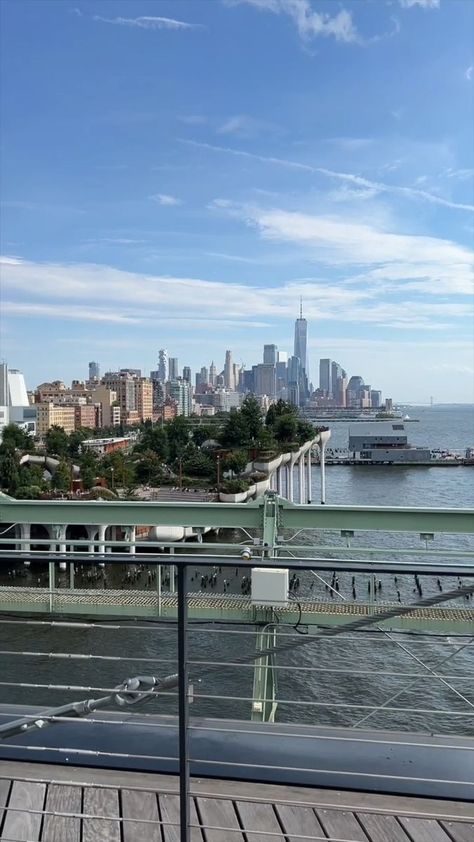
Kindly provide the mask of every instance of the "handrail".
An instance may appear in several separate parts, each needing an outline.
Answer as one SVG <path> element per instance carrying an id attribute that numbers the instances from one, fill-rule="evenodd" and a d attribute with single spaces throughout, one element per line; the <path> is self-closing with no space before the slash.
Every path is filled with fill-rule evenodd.
<path id="1" fill-rule="evenodd" d="M 37 501 L 0 499 L 0 523 L 61 524 L 71 525 L 98 524 L 111 526 L 134 525 L 153 525 L 194 527 L 263 529 L 264 521 L 269 515 L 269 504 L 275 506 L 279 529 L 367 530 L 372 531 L 433 533 L 474 533 L 474 508 L 455 509 L 444 508 L 360 506 L 297 505 L 277 496 L 275 492 L 267 492 L 266 496 L 248 504 L 193 502 L 70 501 Z"/>

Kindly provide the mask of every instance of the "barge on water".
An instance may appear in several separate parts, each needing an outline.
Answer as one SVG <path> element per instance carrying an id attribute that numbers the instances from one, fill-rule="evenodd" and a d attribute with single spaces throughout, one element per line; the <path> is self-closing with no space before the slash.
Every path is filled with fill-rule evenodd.
<path id="1" fill-rule="evenodd" d="M 446 451 L 434 451 L 427 447 L 414 446 L 409 444 L 403 420 L 393 419 L 391 421 L 350 425 L 349 430 L 348 450 L 340 452 L 334 451 L 327 451 L 326 458 L 326 465 L 389 465 L 409 467 L 455 467 L 474 464 L 474 460 Z"/>

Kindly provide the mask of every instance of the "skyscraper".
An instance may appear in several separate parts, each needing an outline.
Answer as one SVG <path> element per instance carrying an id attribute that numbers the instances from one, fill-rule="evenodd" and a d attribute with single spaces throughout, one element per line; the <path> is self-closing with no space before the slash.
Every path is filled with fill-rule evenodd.
<path id="1" fill-rule="evenodd" d="M 332 394 L 332 362 L 329 358 L 320 359 L 319 368 L 319 388 L 328 396 Z"/>
<path id="2" fill-rule="evenodd" d="M 88 366 L 89 374 L 89 381 L 93 381 L 98 382 L 100 378 L 100 370 L 99 363 L 94 361 L 90 361 Z"/>
<path id="3" fill-rule="evenodd" d="M 212 361 L 209 370 L 209 381 L 210 385 L 214 386 L 216 382 L 217 373 L 216 368 L 214 361 Z"/>
<path id="4" fill-rule="evenodd" d="M 278 350 L 276 344 L 265 344 L 263 351 L 263 363 L 267 365 L 276 365 L 278 358 Z"/>
<path id="5" fill-rule="evenodd" d="M 232 360 L 232 354 L 230 350 L 226 350 L 224 372 L 224 384 L 227 389 L 234 391 L 235 389 L 234 370 Z"/>
<path id="6" fill-rule="evenodd" d="M 299 401 L 301 406 L 305 405 L 309 396 L 309 376 L 307 350 L 307 322 L 302 313 L 302 299 L 300 299 L 300 314 L 295 323 L 294 352 L 294 356 L 300 359 L 301 367 L 298 384 L 299 388 Z"/>
<path id="7" fill-rule="evenodd" d="M 159 354 L 158 370 L 159 374 L 159 378 L 161 382 L 166 382 L 168 379 L 168 353 L 166 349 L 160 349 Z"/>
<path id="8" fill-rule="evenodd" d="M 183 369 L 182 379 L 190 383 L 192 378 L 191 369 L 189 366 L 184 366 Z"/>
<path id="9" fill-rule="evenodd" d="M 179 375 L 179 371 L 178 358 L 170 357 L 168 361 L 168 377 L 169 381 L 178 379 Z"/>
<path id="10" fill-rule="evenodd" d="M 301 365 L 308 378 L 309 376 L 307 352 L 307 321 L 302 314 L 302 298 L 300 301 L 300 316 L 296 319 L 295 324 L 294 349 L 294 355 L 300 359 Z"/>

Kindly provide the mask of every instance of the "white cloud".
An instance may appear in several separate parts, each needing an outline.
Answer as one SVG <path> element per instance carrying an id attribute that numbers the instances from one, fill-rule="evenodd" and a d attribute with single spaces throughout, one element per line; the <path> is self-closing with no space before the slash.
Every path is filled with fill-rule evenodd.
<path id="1" fill-rule="evenodd" d="M 396 185 L 392 185 L 367 179 L 356 174 L 339 172 L 291 160 L 261 155 L 231 148 L 218 146 L 187 139 L 179 139 L 182 143 L 209 150 L 255 160 L 263 163 L 324 176 L 360 187 L 371 191 L 369 195 L 388 193 L 405 197 L 411 199 L 419 199 L 453 209 L 464 210 L 474 212 L 474 205 L 451 201 L 442 197 L 416 188 Z"/>
<path id="2" fill-rule="evenodd" d="M 434 249 L 433 262 L 422 264 L 416 253 L 416 246 L 402 238 L 387 243 L 386 248 L 375 238 L 375 254 L 372 258 L 367 230 L 362 226 L 347 230 L 348 245 L 343 244 L 343 231 L 326 226 L 322 239 L 329 241 L 329 251 L 339 266 L 346 272 L 351 259 L 361 260 L 361 274 L 339 282 L 319 278 L 292 280 L 270 286 L 262 286 L 206 280 L 199 278 L 161 276 L 124 271 L 106 265 L 37 263 L 26 261 L 10 262 L 4 265 L 2 274 L 5 293 L 11 298 L 3 303 L 3 315 L 112 322 L 152 327 L 158 322 L 176 329 L 197 329 L 198 323 L 247 331 L 249 327 L 274 327 L 275 320 L 289 320 L 295 316 L 295 304 L 301 294 L 305 302 L 305 312 L 311 321 L 364 323 L 403 330 L 443 330 L 470 313 L 467 302 L 443 299 L 444 285 L 428 273 L 434 273 L 445 255 L 442 271 L 456 279 L 456 246 L 442 241 L 436 251 L 436 241 L 422 243 L 420 249 Z M 255 222 L 266 236 L 276 240 L 289 238 L 306 246 L 314 241 L 313 229 L 305 230 L 300 217 L 292 220 L 267 216 Z M 419 272 L 430 286 L 431 298 L 421 298 L 417 291 L 412 299 L 405 291 L 406 275 L 412 282 Z M 314 217 L 311 224 L 318 230 L 325 221 Z M 405 263 L 399 262 L 398 249 L 405 255 Z M 315 248 L 314 258 L 320 263 L 321 254 Z M 300 226 L 300 238 L 295 233 L 294 226 Z M 206 314 L 202 315 L 203 300 L 206 302 Z M 226 305 L 224 318 L 222 312 L 223 301 Z M 365 240 L 361 246 L 354 238 Z"/>
<path id="3" fill-rule="evenodd" d="M 44 304 L 10 301 L 2 301 L 2 312 L 7 315 L 18 316 L 49 317 L 62 319 L 107 322 L 123 324 L 136 324 L 140 323 L 141 319 L 128 316 L 119 312 L 112 312 L 109 308 L 102 310 L 72 306 L 63 306 L 55 304 Z"/>
<path id="4" fill-rule="evenodd" d="M 417 6 L 427 9 L 432 9 L 440 7 L 440 0 L 399 0 L 401 6 L 405 8 L 411 8 Z"/>
<path id="5" fill-rule="evenodd" d="M 108 18 L 98 15 L 94 15 L 93 20 L 99 22 L 116 25 L 149 30 L 160 30 L 164 29 L 175 30 L 187 30 L 204 28 L 201 24 L 190 23 L 170 18 L 153 16 L 140 16 L 136 18 L 126 18 L 122 17 Z"/>
<path id="6" fill-rule="evenodd" d="M 244 208 L 242 214 L 249 224 L 255 225 L 266 240 L 277 242 L 291 242 L 310 249 L 314 260 L 335 267 L 364 266 L 363 275 L 356 275 L 352 282 L 363 284 L 369 281 L 387 287 L 389 291 L 404 288 L 433 295 L 444 294 L 471 294 L 473 290 L 473 265 L 474 255 L 467 249 L 453 242 L 433 237 L 391 233 L 367 224 L 355 223 L 351 220 L 336 219 L 277 210 L 265 210 Z"/>
<path id="7" fill-rule="evenodd" d="M 150 196 L 149 198 L 153 201 L 163 206 L 177 206 L 182 204 L 182 201 L 176 197 L 168 194 L 163 194 L 159 193 Z"/>
<path id="8" fill-rule="evenodd" d="M 466 69 L 465 74 L 465 78 L 469 81 L 471 81 L 473 77 L 474 69 L 474 65 L 471 65 Z"/>
<path id="9" fill-rule="evenodd" d="M 272 123 L 257 119 L 244 114 L 245 115 L 237 115 L 230 117 L 217 127 L 216 133 L 225 135 L 229 134 L 244 138 L 252 138 L 266 132 L 273 132 L 278 131 L 278 127 Z"/>
<path id="10" fill-rule="evenodd" d="M 337 42 L 354 43 L 360 40 L 350 12 L 342 8 L 334 17 L 329 14 L 314 10 L 309 0 L 230 0 L 231 5 L 247 4 L 262 10 L 271 12 L 275 14 L 283 14 L 288 15 L 296 26 L 300 37 L 304 40 L 309 40 L 320 36 L 327 37 L 334 37 Z"/>

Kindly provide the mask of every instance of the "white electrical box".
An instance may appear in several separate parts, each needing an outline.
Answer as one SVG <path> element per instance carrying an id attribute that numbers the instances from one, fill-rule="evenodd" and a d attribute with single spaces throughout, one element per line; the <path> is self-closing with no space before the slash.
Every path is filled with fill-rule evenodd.
<path id="1" fill-rule="evenodd" d="M 253 568 L 251 580 L 251 598 L 252 604 L 259 606 L 267 606 L 282 607 L 287 606 L 288 602 L 289 580 L 289 574 L 288 569 Z"/>

